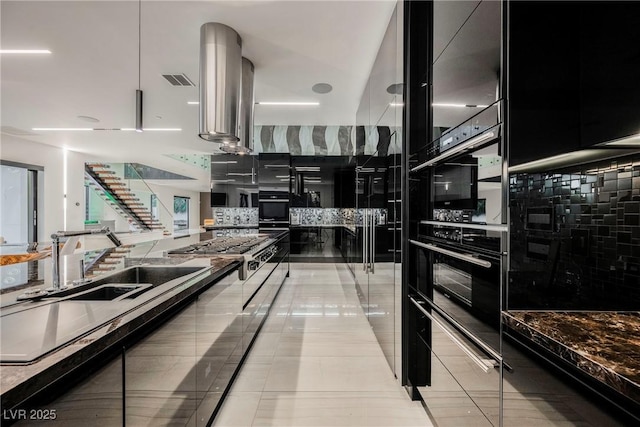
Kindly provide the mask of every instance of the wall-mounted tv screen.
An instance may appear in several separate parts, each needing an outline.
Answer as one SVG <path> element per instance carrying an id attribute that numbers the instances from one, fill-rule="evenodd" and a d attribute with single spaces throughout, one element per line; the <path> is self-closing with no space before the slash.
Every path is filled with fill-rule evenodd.
<path id="1" fill-rule="evenodd" d="M 226 207 L 227 203 L 227 195 L 226 193 L 216 192 L 211 192 L 211 207 Z"/>

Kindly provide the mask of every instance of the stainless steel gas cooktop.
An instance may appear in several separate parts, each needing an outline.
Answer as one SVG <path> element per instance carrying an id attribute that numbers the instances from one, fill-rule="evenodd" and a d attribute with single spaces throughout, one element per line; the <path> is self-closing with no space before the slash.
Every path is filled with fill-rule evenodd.
<path id="1" fill-rule="evenodd" d="M 251 235 L 253 236 L 231 237 L 221 237 L 180 248 L 169 251 L 168 255 L 178 255 L 199 254 L 203 255 L 220 254 L 242 254 L 249 253 L 252 249 L 256 248 L 270 237 L 266 235 Z"/>

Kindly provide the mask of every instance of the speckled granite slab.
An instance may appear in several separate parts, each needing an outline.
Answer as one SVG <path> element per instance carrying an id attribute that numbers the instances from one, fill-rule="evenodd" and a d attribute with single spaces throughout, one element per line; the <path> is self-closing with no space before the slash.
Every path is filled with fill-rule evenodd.
<path id="1" fill-rule="evenodd" d="M 503 314 L 503 320 L 506 325 L 541 346 L 551 351 L 566 361 L 636 402 L 640 402 L 640 312 L 562 312 L 540 311 L 512 311 Z"/>

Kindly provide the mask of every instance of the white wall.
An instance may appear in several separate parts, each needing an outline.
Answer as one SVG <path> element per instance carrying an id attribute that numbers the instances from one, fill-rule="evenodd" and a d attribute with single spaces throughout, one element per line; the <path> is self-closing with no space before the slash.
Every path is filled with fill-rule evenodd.
<path id="1" fill-rule="evenodd" d="M 2 135 L 2 142 L 0 156 L 4 160 L 11 161 L 44 167 L 44 179 L 43 186 L 39 190 L 43 195 L 43 206 L 39 213 L 38 236 L 38 241 L 48 241 L 52 233 L 59 230 L 84 230 L 84 164 L 87 155 L 6 135 Z M 65 150 L 67 168 L 66 181 L 67 185 L 66 204 L 66 214 L 64 209 L 65 199 L 63 186 L 65 182 L 64 166 Z"/>
<path id="2" fill-rule="evenodd" d="M 65 150 L 60 148 L 2 134 L 0 158 L 4 160 L 40 166 L 44 168 L 44 181 L 41 190 L 43 203 L 39 208 L 40 220 L 38 230 L 38 241 L 49 241 L 52 233 L 59 230 L 84 230 L 85 205 L 84 194 L 84 162 L 100 160 L 82 153 Z M 173 215 L 173 199 L 174 195 L 190 198 L 190 228 L 197 228 L 200 223 L 200 192 L 179 189 L 162 185 L 149 184 L 150 188 L 157 194 L 160 201 L 167 208 L 169 213 Z M 66 182 L 67 188 L 66 207 L 66 215 L 64 208 L 65 200 L 63 188 L 65 182 L 64 175 L 64 163 L 65 151 L 67 160 Z M 126 231 L 125 220 L 120 227 L 115 227 L 119 231 Z M 105 209 L 105 216 L 112 216 L 106 212 L 111 209 Z M 173 230 L 173 225 L 169 224 L 168 230 Z"/>
<path id="3" fill-rule="evenodd" d="M 163 185 L 148 183 L 149 188 L 157 195 L 159 201 L 173 217 L 173 200 L 174 196 L 186 197 L 190 198 L 189 209 L 189 228 L 193 229 L 199 227 L 200 223 L 200 192 L 181 189 L 176 188 Z M 173 224 L 165 225 L 169 231 L 173 231 Z M 161 221 L 164 216 L 161 212 Z"/>

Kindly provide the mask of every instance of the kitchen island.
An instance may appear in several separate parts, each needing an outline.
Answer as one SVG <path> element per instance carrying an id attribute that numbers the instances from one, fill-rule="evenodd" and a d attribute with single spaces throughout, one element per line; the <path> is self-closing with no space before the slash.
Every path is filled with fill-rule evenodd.
<path id="1" fill-rule="evenodd" d="M 247 267 L 247 257 L 229 252 L 222 255 L 182 255 L 178 258 L 155 258 L 157 264 L 179 268 L 191 268 L 195 271 L 145 292 L 129 301 L 121 300 L 119 304 L 125 312 L 114 316 L 31 361 L 18 363 L 9 361 L 10 354 L 0 367 L 3 409 L 13 409 L 3 413 L 3 425 L 25 420 L 15 417 L 17 409 L 56 409 L 56 420 L 63 425 L 86 425 L 84 415 L 89 411 L 90 417 L 101 425 L 120 424 L 128 419 L 132 422 L 140 416 L 153 424 L 161 418 L 209 419 L 215 411 L 267 314 L 269 307 L 288 272 L 286 232 L 279 236 L 269 236 L 260 249 L 263 262 L 241 281 L 235 273 Z M 53 307 L 61 303 L 43 300 L 3 308 L 3 316 L 24 312 L 24 304 L 55 311 Z M 111 301 L 76 301 L 65 301 L 81 308 L 90 317 Z M 168 410 L 178 394 L 184 398 L 173 413 Z M 164 348 L 153 357 L 147 355 L 149 348 Z M 97 405 L 86 404 L 89 397 Z"/>

